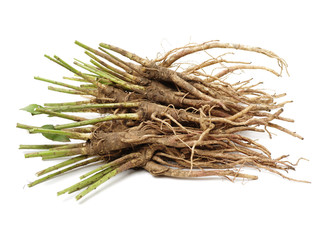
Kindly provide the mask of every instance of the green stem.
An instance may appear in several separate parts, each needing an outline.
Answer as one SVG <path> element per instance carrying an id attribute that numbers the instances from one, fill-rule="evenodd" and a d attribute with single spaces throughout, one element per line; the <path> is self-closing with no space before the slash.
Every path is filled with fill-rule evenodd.
<path id="1" fill-rule="evenodd" d="M 55 129 L 59 130 L 61 129 L 77 127 L 87 125 L 93 124 L 106 121 L 117 120 L 119 119 L 140 120 L 140 117 L 138 113 L 127 113 L 125 114 L 115 114 L 104 117 L 87 120 L 83 121 L 70 123 L 66 124 L 58 125 L 55 126 Z"/>
<path id="2" fill-rule="evenodd" d="M 48 55 L 44 54 L 46 55 L 43 56 L 54 62 L 65 68 L 67 67 L 60 62 L 53 58 Z"/>
<path id="3" fill-rule="evenodd" d="M 81 176 L 80 175 L 80 179 L 83 179 L 97 172 L 99 172 L 103 170 L 104 169 L 109 168 L 107 167 L 112 167 L 113 163 L 112 165 L 112 162 L 105 164 L 85 174 Z"/>
<path id="4" fill-rule="evenodd" d="M 92 79 L 96 76 L 90 76 L 89 74 L 85 74 L 81 72 L 74 68 L 70 65 L 57 56 L 54 56 L 54 58 L 49 57 L 51 56 L 45 55 L 47 58 L 63 67 L 72 72 L 78 76 L 81 77 L 86 80 L 90 82 L 94 81 L 94 79 Z M 94 92 L 89 92 L 92 93 Z M 93 95 L 95 94 L 90 94 Z"/>
<path id="5" fill-rule="evenodd" d="M 70 165 L 85 159 L 89 158 L 89 156 L 85 155 L 79 155 L 81 156 L 74 157 L 60 163 L 53 166 L 47 168 L 38 172 L 37 171 L 37 176 L 40 176 L 45 174 L 51 172 L 60 168 L 62 168 L 68 165 Z"/>
<path id="6" fill-rule="evenodd" d="M 72 102 L 56 103 L 45 103 L 44 106 L 51 107 L 65 106 L 70 105 L 75 105 L 88 104 L 92 102 L 88 100 L 89 101 L 80 101 Z"/>
<path id="7" fill-rule="evenodd" d="M 84 76 L 88 76 L 87 77 L 95 79 L 95 80 L 99 78 L 99 76 L 95 75 L 96 74 L 86 73 L 81 74 Z M 76 75 L 79 76 L 81 75 Z"/>
<path id="8" fill-rule="evenodd" d="M 49 149 L 49 151 L 56 151 L 66 149 L 76 149 L 85 147 L 85 143 L 77 143 L 75 144 L 67 144 L 63 146 L 58 147 Z M 42 160 L 46 160 L 51 159 L 58 158 L 59 156 L 55 154 L 53 155 L 49 154 L 48 156 L 42 156 Z M 61 156 L 64 157 L 66 156 Z"/>
<path id="9" fill-rule="evenodd" d="M 96 66 L 94 67 L 96 67 L 102 71 L 112 75 L 113 73 L 113 72 L 103 66 L 96 61 L 92 59 L 90 59 L 90 62 Z"/>
<path id="10" fill-rule="evenodd" d="M 87 64 L 79 60 L 75 59 L 75 60 L 74 64 L 84 69 L 96 74 L 101 77 L 108 79 L 110 79 L 112 76 L 107 73 L 101 69 L 99 69 L 89 64 Z M 121 82 L 117 83 L 123 87 L 127 83 L 122 80 Z"/>
<path id="11" fill-rule="evenodd" d="M 19 149 L 46 149 L 57 148 L 62 147 L 67 145 L 65 144 L 58 144 L 54 145 L 19 145 Z"/>
<path id="12" fill-rule="evenodd" d="M 96 60 L 91 63 L 95 64 L 98 68 L 99 66 L 100 65 L 96 65 L 95 62 L 95 61 L 100 64 L 107 69 L 106 70 L 106 71 L 117 72 L 116 69 L 117 71 L 117 69 L 105 63 L 105 62 L 98 58 L 94 55 L 91 53 L 87 51 L 85 51 L 86 56 L 87 55 L 94 60 Z"/>
<path id="13" fill-rule="evenodd" d="M 94 89 L 97 87 L 95 85 L 91 84 L 81 84 L 80 87 L 83 88 L 90 89 Z"/>
<path id="14" fill-rule="evenodd" d="M 120 60 L 118 60 L 110 55 L 108 55 L 104 54 L 104 53 L 92 48 L 87 46 L 87 45 L 80 43 L 82 42 L 75 41 L 75 45 L 76 44 L 81 47 L 96 55 L 101 57 L 107 60 L 117 66 L 123 69 L 127 72 L 129 72 L 131 71 L 130 67 L 125 64 Z"/>
<path id="15" fill-rule="evenodd" d="M 80 77 L 92 83 L 97 86 L 99 86 L 96 84 L 100 84 L 97 80 L 97 76 L 92 75 L 83 73 L 74 68 L 58 57 L 56 56 L 53 57 L 55 58 L 48 57 L 50 56 L 44 55 L 48 58 L 61 66 L 62 66 L 75 74 Z M 97 91 L 88 90 L 88 91 L 90 94 L 91 95 L 97 96 Z M 67 93 L 82 95 L 86 93 L 80 94 L 76 92 L 70 92 L 68 91 Z M 65 92 L 61 89 L 53 89 L 53 90 L 61 92 Z"/>
<path id="16" fill-rule="evenodd" d="M 23 124 L 17 123 L 16 126 L 18 128 L 30 130 L 31 129 L 36 128 L 38 127 Z"/>
<path id="17" fill-rule="evenodd" d="M 80 175 L 80 179 L 82 179 L 89 176 L 106 168 L 111 167 L 117 167 L 124 164 L 126 165 L 128 165 L 124 163 L 126 163 L 129 159 L 134 159 L 138 158 L 140 153 L 136 152 L 135 153 L 131 153 L 118 158 L 97 168 L 81 176 Z"/>
<path id="18" fill-rule="evenodd" d="M 78 200 L 80 199 L 90 192 L 95 189 L 102 184 L 117 174 L 117 170 L 115 168 L 114 170 L 106 174 L 98 180 L 92 184 L 86 189 L 82 192 L 76 196 L 76 200 Z"/>
<path id="19" fill-rule="evenodd" d="M 91 93 L 90 90 L 87 90 L 80 87 L 64 83 L 56 81 L 43 78 L 39 77 L 34 77 L 34 79 L 46 82 L 53 84 L 59 85 L 62 86 L 73 89 L 79 91 L 84 92 L 91 95 L 92 91 Z"/>
<path id="20" fill-rule="evenodd" d="M 79 61 L 73 63 L 82 68 L 83 68 L 100 76 L 110 80 L 115 83 L 119 85 L 123 88 L 127 90 L 133 91 L 138 90 L 144 90 L 146 89 L 142 86 L 131 84 L 114 76 L 107 73 L 96 68 L 91 65 Z"/>
<path id="21" fill-rule="evenodd" d="M 140 77 L 139 76 L 138 72 L 133 68 L 130 69 L 132 69 L 132 73 L 131 74 L 123 71 L 118 70 L 120 69 L 113 68 L 112 72 L 112 76 L 113 75 L 121 79 L 129 82 L 135 84 L 143 85 L 147 85 L 148 84 L 150 80 L 147 79 L 147 80 Z M 112 55 L 105 50 L 101 48 L 99 48 L 107 54 L 115 58 L 116 58 L 116 57 Z M 120 59 L 117 58 L 119 61 Z M 135 75 L 132 74 L 135 73 Z M 109 67 L 111 67 L 110 65 Z"/>
<path id="22" fill-rule="evenodd" d="M 70 138 L 75 139 L 87 140 L 90 139 L 91 135 L 91 134 L 80 133 L 72 132 L 57 130 L 48 129 L 38 128 L 33 128 L 28 131 L 31 133 L 44 133 L 55 134 L 67 136 Z"/>
<path id="23" fill-rule="evenodd" d="M 93 84 L 97 85 L 98 81 L 97 82 L 98 76 L 93 75 L 85 73 L 83 73 L 74 68 L 58 57 L 56 56 L 53 57 L 55 58 L 48 57 L 50 56 L 44 55 L 52 61 L 67 69 L 75 74 L 80 77 L 84 79 L 89 82 L 93 83 Z M 91 96 L 92 95 L 97 96 L 97 93 L 93 93 L 95 92 L 91 90 L 88 90 Z M 48 89 L 53 90 L 61 92 L 66 92 L 61 89 Z M 75 94 L 79 94 L 79 93 L 72 91 L 67 91 L 67 93 Z M 84 92 L 83 94 L 85 94 Z M 82 95 L 81 93 L 80 95 Z"/>
<path id="24" fill-rule="evenodd" d="M 78 91 L 77 91 L 69 89 L 58 88 L 50 86 L 48 86 L 48 90 L 59 92 L 64 93 L 70 94 L 85 95 L 90 95 L 84 92 Z M 93 95 L 97 95 L 95 94 L 90 94 Z"/>
<path id="25" fill-rule="evenodd" d="M 65 77 L 64 75 L 63 79 L 75 81 L 82 82 L 89 82 L 85 80 L 85 79 L 77 77 Z"/>
<path id="26" fill-rule="evenodd" d="M 56 172 L 39 179 L 27 185 L 30 187 L 32 187 L 38 184 L 53 178 L 59 175 L 69 171 L 77 168 L 80 167 L 93 163 L 97 161 L 99 161 L 99 159 L 92 159 L 79 163 L 75 164 L 69 167 Z"/>
<path id="27" fill-rule="evenodd" d="M 134 82 L 132 82 L 131 79 L 128 79 L 124 77 L 121 75 L 117 74 L 117 73 L 112 71 L 105 67 L 104 67 L 100 64 L 92 59 L 89 61 L 96 66 L 97 68 L 98 66 L 98 70 L 102 71 L 107 74 L 113 78 L 117 78 L 118 79 L 126 82 L 127 81 L 131 83 L 132 84 L 136 83 Z M 114 85 L 113 82 L 114 81 L 108 81 L 108 80 L 106 81 L 107 85 Z M 101 78 L 99 79 L 103 79 L 105 78 Z M 102 82 L 103 84 L 103 81 L 99 81 Z"/>
<path id="28" fill-rule="evenodd" d="M 56 158 L 60 157 L 69 156 L 80 154 L 82 153 L 82 149 L 80 148 L 75 148 L 71 149 L 60 149 L 54 150 L 44 151 L 29 153 L 25 154 L 25 158 L 38 157 L 51 157 Z"/>
<path id="29" fill-rule="evenodd" d="M 53 111 L 43 108 L 37 108 L 37 110 L 38 112 L 48 114 L 50 116 L 56 116 L 62 118 L 71 120 L 76 121 L 83 121 L 88 119 L 82 117 L 70 115 L 57 112 Z"/>
<path id="30" fill-rule="evenodd" d="M 76 69 L 72 66 L 70 65 L 60 58 L 58 56 L 54 55 L 54 57 L 56 60 L 57 61 L 64 67 L 70 71 L 78 75 L 79 75 L 82 73 Z"/>
<path id="31" fill-rule="evenodd" d="M 91 104 L 71 105 L 62 106 L 51 108 L 52 111 L 59 112 L 66 112 L 79 110 L 84 109 L 103 108 L 130 108 L 139 107 L 140 103 L 138 102 L 123 102 L 121 103 L 109 103 L 95 104 Z"/>
<path id="32" fill-rule="evenodd" d="M 63 190 L 58 192 L 57 194 L 58 196 L 63 194 L 66 193 L 71 193 L 79 190 L 84 188 L 97 181 L 102 177 L 108 173 L 108 172 L 112 171 L 112 168 L 108 168 L 88 178 L 73 185 Z"/>
<path id="33" fill-rule="evenodd" d="M 85 51 L 85 55 L 86 54 L 93 59 L 89 61 L 99 68 L 102 69 L 107 72 L 114 76 L 123 80 L 126 80 L 130 82 L 135 83 L 133 80 L 134 80 L 134 76 L 120 70 L 106 63 L 91 53 L 87 51 Z"/>

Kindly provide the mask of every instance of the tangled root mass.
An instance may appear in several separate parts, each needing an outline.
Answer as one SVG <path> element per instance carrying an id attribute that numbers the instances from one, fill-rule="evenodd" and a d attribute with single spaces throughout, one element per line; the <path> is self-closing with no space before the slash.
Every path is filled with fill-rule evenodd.
<path id="1" fill-rule="evenodd" d="M 81 176 L 81 181 L 57 193 L 60 194 L 80 191 L 76 198 L 81 198 L 117 174 L 132 168 L 141 168 L 156 176 L 162 176 L 178 178 L 189 178 L 213 176 L 225 177 L 232 181 L 237 178 L 255 180 L 257 176 L 244 173 L 243 169 L 251 168 L 262 169 L 275 173 L 287 179 L 299 181 L 286 176 L 280 172 L 294 170 L 294 165 L 285 160 L 286 155 L 273 159 L 268 149 L 249 137 L 245 132 L 269 132 L 267 128 L 274 128 L 298 138 L 304 138 L 274 122 L 293 122 L 293 120 L 282 116 L 284 105 L 291 101 L 276 102 L 286 94 L 270 94 L 257 88 L 258 84 L 252 84 L 252 79 L 234 82 L 228 80 L 233 72 L 254 69 L 264 70 L 279 77 L 287 66 L 286 62 L 273 52 L 260 48 L 237 44 L 222 43 L 218 41 L 211 41 L 200 44 L 192 44 L 169 51 L 161 57 L 154 60 L 145 59 L 123 49 L 107 44 L 101 43 L 99 49 L 95 49 L 76 41 L 77 45 L 85 49 L 85 53 L 90 57 L 90 64 L 76 60 L 72 66 L 57 56 L 47 58 L 65 68 L 75 76 L 63 78 L 81 85 L 73 85 L 38 77 L 35 79 L 62 86 L 63 88 L 49 87 L 49 90 L 70 94 L 78 94 L 88 99 L 83 101 L 59 103 L 45 103 L 44 106 L 32 104 L 23 109 L 35 115 L 42 114 L 68 119 L 70 123 L 59 125 L 46 125 L 39 127 L 17 124 L 19 128 L 27 129 L 31 133 L 41 133 L 50 140 L 63 142 L 78 139 L 77 143 L 34 145 L 21 145 L 20 149 L 43 149 L 40 151 L 28 153 L 24 157 L 40 157 L 47 159 L 66 157 L 70 158 L 37 173 L 41 177 L 28 185 L 33 186 L 69 171 L 91 165 L 96 165 L 93 170 Z M 214 57 L 206 52 L 211 49 L 229 49 L 252 52 L 277 60 L 280 68 L 280 73 L 268 67 L 253 65 L 249 62 L 226 60 L 227 53 Z M 191 57 L 200 52 L 205 52 L 211 57 L 198 64 L 188 64 L 182 68 L 181 60 L 187 56 Z M 79 113 L 92 112 L 101 114 L 98 118 L 87 119 Z M 210 67 L 221 70 L 217 73 L 205 71 Z"/>

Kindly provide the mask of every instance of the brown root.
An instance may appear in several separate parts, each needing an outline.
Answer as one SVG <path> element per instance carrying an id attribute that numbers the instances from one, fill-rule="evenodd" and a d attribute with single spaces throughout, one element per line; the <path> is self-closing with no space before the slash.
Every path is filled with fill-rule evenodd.
<path id="1" fill-rule="evenodd" d="M 101 166 L 82 176 L 84 180 L 58 193 L 72 192 L 87 188 L 76 197 L 79 199 L 117 174 L 132 168 L 142 168 L 155 176 L 164 176 L 178 178 L 193 178 L 213 176 L 220 176 L 233 181 L 237 178 L 255 180 L 257 176 L 241 172 L 245 169 L 250 168 L 259 170 L 264 169 L 290 180 L 299 181 L 285 176 L 281 171 L 295 170 L 295 165 L 285 160 L 287 154 L 277 158 L 272 158 L 270 150 L 253 139 L 245 132 L 267 132 L 271 138 L 270 128 L 274 128 L 298 138 L 304 139 L 299 135 L 272 121 L 294 122 L 293 120 L 282 116 L 284 106 L 292 101 L 277 102 L 278 98 L 283 97 L 287 94 L 270 94 L 257 87 L 264 82 L 254 82 L 250 79 L 233 83 L 228 82 L 229 73 L 245 69 L 258 69 L 270 72 L 277 76 L 282 75 L 269 67 L 253 65 L 249 62 L 228 60 L 223 58 L 227 53 L 214 58 L 207 50 L 216 48 L 241 50 L 258 53 L 277 60 L 282 71 L 288 64 L 273 52 L 260 48 L 237 44 L 222 43 L 218 41 L 212 41 L 199 44 L 192 44 L 169 51 L 162 57 L 152 61 L 115 46 L 101 43 L 98 51 L 79 42 L 77 44 L 87 50 L 86 54 L 91 58 L 91 65 L 77 60 L 74 64 L 90 72 L 84 74 L 57 57 L 48 58 L 78 76 L 65 79 L 84 82 L 79 87 L 41 78 L 37 79 L 74 89 L 70 90 L 51 88 L 56 91 L 83 95 L 88 101 L 45 104 L 45 107 L 33 104 L 23 109 L 35 115 L 44 114 L 73 120 L 73 124 L 47 125 L 39 128 L 21 124 L 16 125 L 33 133 L 40 133 L 52 140 L 68 141 L 72 139 L 87 140 L 82 144 L 44 145 L 23 145 L 24 149 L 38 147 L 48 150 L 25 154 L 26 157 L 40 157 L 47 159 L 79 155 L 52 167 L 46 171 L 67 167 L 32 183 L 31 186 L 73 169 L 100 161 Z M 199 64 L 181 64 L 173 71 L 173 65 L 182 58 L 197 52 L 207 53 L 211 58 Z M 66 114 L 62 112 L 89 112 L 103 114 L 103 117 L 88 119 L 84 117 Z M 206 73 L 207 67 L 215 68 L 210 74 Z M 77 162 L 87 158 L 92 158 L 83 162 Z M 222 71 L 217 73 L 218 65 Z"/>
<path id="2" fill-rule="evenodd" d="M 161 66 L 165 67 L 169 67 L 175 62 L 179 59 L 185 56 L 196 52 L 203 51 L 208 49 L 217 48 L 228 48 L 232 49 L 248 51 L 263 54 L 271 58 L 277 59 L 278 63 L 281 68 L 282 72 L 283 68 L 287 69 L 287 65 L 286 61 L 281 58 L 277 55 L 271 51 L 261 48 L 238 44 L 224 43 L 215 40 L 213 41 L 205 42 L 201 44 L 196 44 L 190 45 L 183 47 L 174 49 L 168 52 L 162 57 L 155 60 L 156 62 L 160 62 Z"/>
<path id="3" fill-rule="evenodd" d="M 243 178 L 251 180 L 255 180 L 259 177 L 253 175 L 245 174 L 230 170 L 216 170 L 192 171 L 186 170 L 176 169 L 166 166 L 160 165 L 152 161 L 150 161 L 146 163 L 146 164 L 143 168 L 155 176 L 163 176 L 177 178 L 196 178 L 200 177 L 217 176 L 227 177 L 230 176 L 239 178 Z"/>

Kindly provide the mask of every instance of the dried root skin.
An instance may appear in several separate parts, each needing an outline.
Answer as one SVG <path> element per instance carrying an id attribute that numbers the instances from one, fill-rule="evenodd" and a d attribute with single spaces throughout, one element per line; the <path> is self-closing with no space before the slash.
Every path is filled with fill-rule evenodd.
<path id="1" fill-rule="evenodd" d="M 164 67 L 169 67 L 175 62 L 179 59 L 185 56 L 196 52 L 203 51 L 214 48 L 227 48 L 246 51 L 254 52 L 258 53 L 263 54 L 271 58 L 277 59 L 280 67 L 281 65 L 281 70 L 283 70 L 283 68 L 287 68 L 287 64 L 285 60 L 281 58 L 276 54 L 271 51 L 258 47 L 254 47 L 240 44 L 224 43 L 223 43 L 219 41 L 215 40 L 213 41 L 205 42 L 201 44 L 196 44 L 174 49 L 165 54 L 164 56 L 158 59 L 156 59 L 157 62 L 161 62 L 160 65 Z"/>
<path id="2" fill-rule="evenodd" d="M 239 173 L 231 170 L 203 170 L 196 171 L 176 169 L 158 164 L 152 161 L 149 161 L 143 168 L 155 176 L 163 176 L 177 178 L 196 178 L 200 177 L 217 176 L 221 176 L 226 177 L 231 176 L 235 178 L 235 177 L 248 179 L 251 180 L 255 180 L 259 177 L 252 175 Z"/>

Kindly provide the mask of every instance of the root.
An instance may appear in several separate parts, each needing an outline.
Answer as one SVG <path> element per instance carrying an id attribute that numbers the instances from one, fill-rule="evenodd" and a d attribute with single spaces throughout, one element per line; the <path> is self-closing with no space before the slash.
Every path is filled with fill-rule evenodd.
<path id="1" fill-rule="evenodd" d="M 233 181 L 240 179 L 256 180 L 257 176 L 242 172 L 248 168 L 263 169 L 293 181 L 308 182 L 287 177 L 280 172 L 294 170 L 299 161 L 295 165 L 286 160 L 287 155 L 272 159 L 270 150 L 245 134 L 247 132 L 267 132 L 271 138 L 271 127 L 298 138 L 304 138 L 272 121 L 276 120 L 290 122 L 295 120 L 282 116 L 284 105 L 293 101 L 280 101 L 286 94 L 272 94 L 258 88 L 263 82 L 252 82 L 253 79 L 228 83 L 229 74 L 238 70 L 251 69 L 265 70 L 279 77 L 287 66 L 286 62 L 273 52 L 260 48 L 237 44 L 222 43 L 218 41 L 211 41 L 200 44 L 192 44 L 169 51 L 163 57 L 153 60 L 148 60 L 126 50 L 109 44 L 101 43 L 98 50 L 76 41 L 77 45 L 85 49 L 91 63 L 85 63 L 76 59 L 73 66 L 56 56 L 47 58 L 74 74 L 74 77 L 64 77 L 67 80 L 80 82 L 78 86 L 38 77 L 34 79 L 62 86 L 64 88 L 48 88 L 58 92 L 83 95 L 87 100 L 83 101 L 59 103 L 49 103 L 42 105 L 32 104 L 22 109 L 34 115 L 44 114 L 62 118 L 71 122 L 57 125 L 46 125 L 39 127 L 17 124 L 17 127 L 27 130 L 30 134 L 39 133 L 50 140 L 67 142 L 76 139 L 83 142 L 68 144 L 20 145 L 20 149 L 41 149 L 34 152 L 27 153 L 24 157 L 40 157 L 44 159 L 52 159 L 66 157 L 70 158 L 38 172 L 37 176 L 43 176 L 28 185 L 32 186 L 76 169 L 97 164 L 95 168 L 81 176 L 81 181 L 59 192 L 58 195 L 83 190 L 75 197 L 79 200 L 119 173 L 135 168 L 142 168 L 155 176 L 164 176 L 178 178 L 192 178 L 218 176 Z M 268 67 L 254 65 L 245 61 L 231 61 L 223 58 L 228 52 L 214 58 L 208 50 L 213 48 L 224 49 L 233 49 L 258 53 L 277 60 L 281 69 L 280 73 Z M 199 64 L 182 65 L 173 70 L 179 59 L 197 52 L 205 52 L 211 58 Z M 85 112 L 97 113 L 102 116 L 89 119 L 78 115 Z M 215 69 L 209 74 L 205 72 L 209 67 Z M 218 65 L 222 71 L 217 73 Z M 76 66 L 84 69 L 79 71 Z"/>
<path id="2" fill-rule="evenodd" d="M 281 68 L 281 72 L 284 68 L 287 69 L 287 65 L 286 61 L 281 58 L 271 51 L 261 48 L 238 44 L 224 43 L 214 40 L 216 41 L 211 41 L 200 44 L 191 45 L 180 48 L 177 48 L 170 51 L 162 57 L 158 59 L 154 60 L 157 62 L 161 62 L 161 66 L 165 67 L 169 67 L 175 62 L 181 58 L 185 56 L 196 52 L 203 51 L 208 49 L 217 48 L 228 48 L 232 49 L 248 51 L 263 54 L 271 58 L 277 59 L 278 63 Z"/>
<path id="3" fill-rule="evenodd" d="M 226 68 L 226 69 L 215 75 L 213 79 L 215 80 L 219 78 L 221 78 L 227 74 L 237 70 L 248 69 L 261 69 L 270 72 L 279 77 L 280 75 L 280 74 L 273 70 L 269 68 L 261 66 L 245 65 L 237 65 L 235 66 Z"/>
<path id="4" fill-rule="evenodd" d="M 239 173 L 231 170 L 218 170 L 196 171 L 191 171 L 178 169 L 174 169 L 166 166 L 160 165 L 152 161 L 149 161 L 143 168 L 155 176 L 163 176 L 177 178 L 196 178 L 200 177 L 217 176 L 222 176 L 224 177 L 231 176 L 239 178 L 243 178 L 251 180 L 255 180 L 259 177 L 252 175 Z"/>

